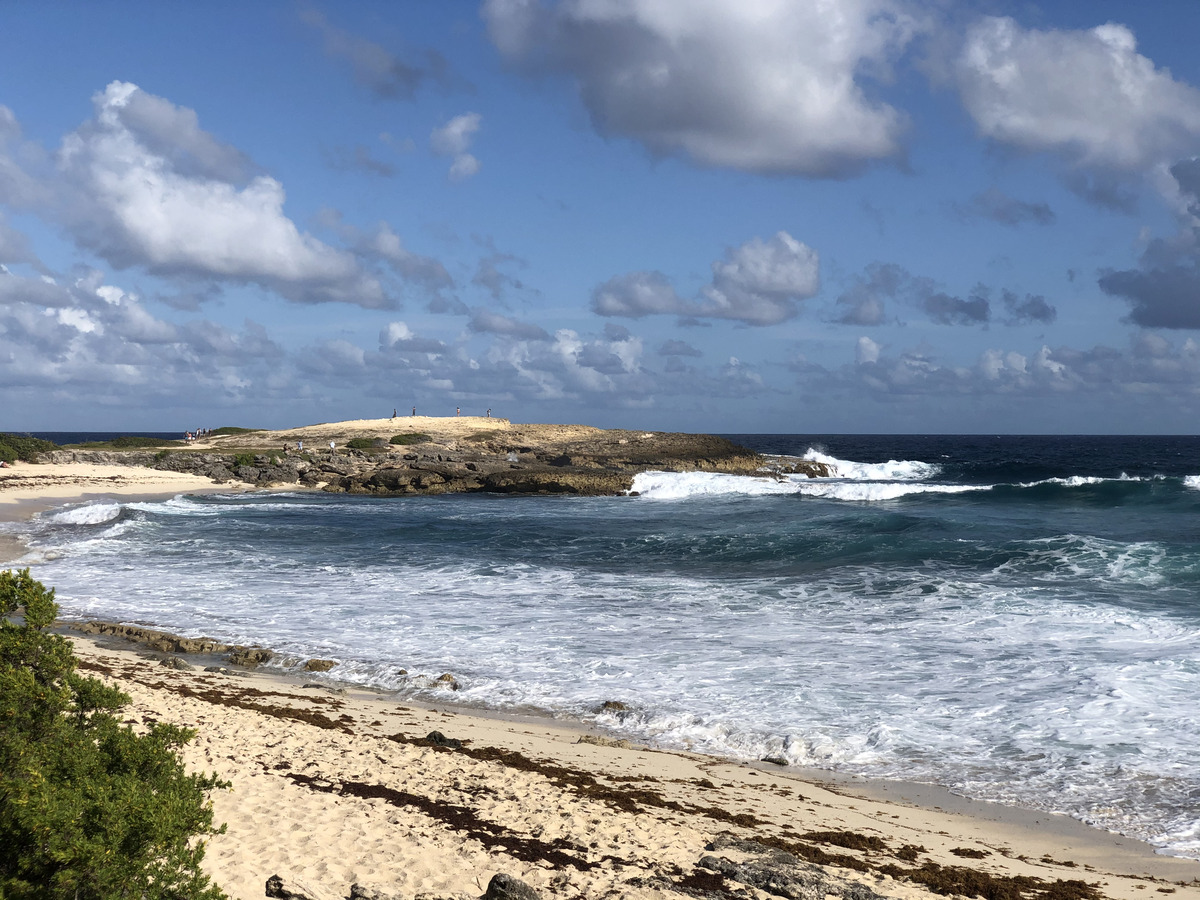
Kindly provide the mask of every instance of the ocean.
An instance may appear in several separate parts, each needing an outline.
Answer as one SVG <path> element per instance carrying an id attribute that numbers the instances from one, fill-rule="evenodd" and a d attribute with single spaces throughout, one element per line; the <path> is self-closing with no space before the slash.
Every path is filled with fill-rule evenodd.
<path id="1" fill-rule="evenodd" d="M 337 659 L 328 678 L 425 700 L 586 720 L 624 738 L 745 760 L 769 758 L 846 773 L 937 784 L 966 796 L 1070 815 L 1177 855 L 1200 858 L 1200 437 L 729 435 L 754 449 L 832 462 L 837 478 L 776 480 L 705 473 L 645 473 L 634 481 L 638 496 L 597 498 L 466 495 L 384 498 L 294 492 L 179 497 L 159 502 L 91 502 L 53 510 L 12 528 L 28 538 L 36 576 L 55 588 L 65 615 L 142 623 L 193 636 L 267 645 L 287 656 Z M 434 682 L 447 671 L 459 681 L 457 693 Z"/>

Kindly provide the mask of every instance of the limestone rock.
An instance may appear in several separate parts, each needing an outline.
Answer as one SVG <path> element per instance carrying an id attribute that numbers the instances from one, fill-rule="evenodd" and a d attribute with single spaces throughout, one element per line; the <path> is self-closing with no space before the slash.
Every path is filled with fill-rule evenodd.
<path id="1" fill-rule="evenodd" d="M 578 739 L 576 743 L 624 749 L 632 749 L 633 745 L 630 741 L 623 739 L 614 739 L 601 736 L 587 735 L 581 735 Z"/>
<path id="2" fill-rule="evenodd" d="M 340 664 L 337 661 L 324 659 L 316 659 L 315 658 L 307 661 L 304 665 L 304 670 L 312 672 L 320 672 L 327 671 Z"/>
<path id="3" fill-rule="evenodd" d="M 228 658 L 232 664 L 248 668 L 255 668 L 261 663 L 268 661 L 274 656 L 273 651 L 260 647 L 237 646 L 231 649 Z"/>

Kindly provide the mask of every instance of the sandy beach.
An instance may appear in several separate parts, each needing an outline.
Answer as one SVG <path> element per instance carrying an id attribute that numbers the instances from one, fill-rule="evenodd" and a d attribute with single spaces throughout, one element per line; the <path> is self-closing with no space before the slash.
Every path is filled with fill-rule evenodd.
<path id="1" fill-rule="evenodd" d="M 185 752 L 188 765 L 218 774 L 233 786 L 213 795 L 216 817 L 228 830 L 210 841 L 205 867 L 233 898 L 261 897 L 272 874 L 313 898 L 347 897 L 355 883 L 384 897 L 479 896 L 497 872 L 521 879 L 545 897 L 872 897 L 929 897 L 936 893 L 986 897 L 1137 898 L 1159 893 L 1200 898 L 1200 862 L 1156 855 L 1148 846 L 1059 817 L 961 800 L 929 787 L 834 778 L 824 773 L 631 746 L 552 720 L 505 718 L 448 704 L 427 708 L 366 691 L 343 691 L 321 675 L 293 681 L 262 671 L 241 671 L 219 659 L 189 658 L 183 664 L 135 645 L 75 636 L 83 670 L 115 682 L 132 697 L 129 722 L 170 721 L 198 730 Z M 206 479 L 127 467 L 22 465 L 0 471 L 0 516 L 11 521 L 72 500 L 171 494 L 215 489 Z M 0 560 L 13 560 L 20 548 L 0 544 Z"/>

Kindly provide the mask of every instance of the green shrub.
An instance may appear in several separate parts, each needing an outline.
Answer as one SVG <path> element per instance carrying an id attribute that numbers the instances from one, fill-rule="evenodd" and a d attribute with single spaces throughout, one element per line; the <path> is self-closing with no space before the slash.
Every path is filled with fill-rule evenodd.
<path id="1" fill-rule="evenodd" d="M 105 449 L 126 450 L 149 449 L 164 447 L 178 447 L 186 445 L 182 441 L 142 436 L 123 435 L 108 441 L 96 441 L 83 443 L 75 446 L 85 449 Z"/>
<path id="2" fill-rule="evenodd" d="M 108 442 L 114 449 L 138 449 L 176 446 L 180 446 L 182 442 L 175 440 L 138 436 L 120 436 Z"/>
<path id="3" fill-rule="evenodd" d="M 393 445 L 410 445 L 432 441 L 428 434 L 420 433 L 406 433 L 404 434 L 397 434 L 390 439 L 389 443 Z"/>
<path id="4" fill-rule="evenodd" d="M 373 448 L 375 445 L 375 439 L 369 438 L 353 438 L 348 441 L 346 446 L 351 449 L 364 450 Z"/>
<path id="5" fill-rule="evenodd" d="M 233 459 L 233 467 L 248 466 L 254 466 L 255 453 L 251 452 L 244 452 L 246 453 L 236 454 Z"/>
<path id="6" fill-rule="evenodd" d="M 209 791 L 222 785 L 214 775 L 187 774 L 176 752 L 194 733 L 172 725 L 154 723 L 141 735 L 119 722 L 115 715 L 130 698 L 94 678 L 80 676 L 69 640 L 46 632 L 58 613 L 53 590 L 48 591 L 25 570 L 0 572 L 0 896 L 8 900 L 224 900 L 225 895 L 201 870 L 205 837 L 214 833 Z M 21 623 L 7 619 L 24 607 Z"/>
<path id="7" fill-rule="evenodd" d="M 29 435 L 20 435 L 8 433 L 0 433 L 0 460 L 11 463 L 17 460 L 32 462 L 36 460 L 38 454 L 59 449 L 58 445 L 52 442 L 35 438 Z"/>
<path id="8" fill-rule="evenodd" d="M 208 434 L 209 436 L 230 435 L 253 433 L 262 431 L 264 429 L 246 428 L 231 426 L 225 426 L 211 430 Z"/>
<path id="9" fill-rule="evenodd" d="M 500 436 L 501 432 L 494 429 L 492 430 L 483 430 L 472 432 L 463 439 L 467 441 L 481 443 L 491 440 Z"/>

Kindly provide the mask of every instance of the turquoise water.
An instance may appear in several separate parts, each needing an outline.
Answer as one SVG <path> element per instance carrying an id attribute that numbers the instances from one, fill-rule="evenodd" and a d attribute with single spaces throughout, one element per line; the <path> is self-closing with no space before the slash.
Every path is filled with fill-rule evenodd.
<path id="1" fill-rule="evenodd" d="M 1062 812 L 1182 855 L 1200 856 L 1200 444 L 1197 438 L 1013 438 L 745 436 L 757 448 L 832 461 L 840 477 L 816 480 L 660 473 L 638 476 L 639 496 L 608 498 L 458 496 L 367 498 L 307 493 L 188 497 L 153 503 L 94 503 L 53 511 L 24 527 L 35 548 L 30 559 L 70 615 L 122 619 L 341 661 L 329 676 L 410 696 L 589 719 L 622 736 L 738 758 L 783 757 L 798 765 L 937 783 L 969 796 Z M 430 684 L 448 670 L 463 688 L 453 695 Z M 599 710 L 606 699 L 630 706 L 621 717 Z"/>

